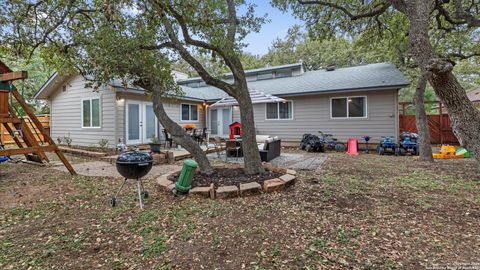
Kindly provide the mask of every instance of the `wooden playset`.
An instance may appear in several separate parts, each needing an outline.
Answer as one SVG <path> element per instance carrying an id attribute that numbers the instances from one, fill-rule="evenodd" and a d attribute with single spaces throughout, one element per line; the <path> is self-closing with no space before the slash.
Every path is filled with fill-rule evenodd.
<path id="1" fill-rule="evenodd" d="M 13 72 L 10 68 L 0 61 L 0 123 L 11 135 L 17 147 L 17 148 L 6 149 L 0 148 L 0 157 L 8 157 L 14 155 L 25 155 L 27 160 L 42 163 L 50 162 L 45 152 L 54 152 L 71 174 L 75 174 L 75 171 L 71 165 L 43 127 L 41 123 L 35 115 L 30 109 L 28 105 L 12 83 L 18 80 L 25 80 L 28 75 L 26 71 Z M 19 118 L 13 105 L 14 99 L 33 123 L 31 123 L 43 136 L 43 141 L 38 141 L 24 118 Z M 4 143 L 0 142 L 1 146 Z"/>

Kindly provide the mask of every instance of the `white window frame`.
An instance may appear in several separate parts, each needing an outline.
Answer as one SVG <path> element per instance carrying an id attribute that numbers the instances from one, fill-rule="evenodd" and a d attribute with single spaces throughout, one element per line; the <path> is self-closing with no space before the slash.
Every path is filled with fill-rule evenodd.
<path id="1" fill-rule="evenodd" d="M 196 123 L 200 121 L 200 110 L 198 104 L 186 103 L 181 103 L 180 108 L 180 121 L 183 122 L 192 122 Z M 188 105 L 189 107 L 189 119 L 187 120 L 181 119 L 183 118 L 183 114 L 182 109 L 183 105 Z M 192 112 L 191 107 L 193 106 L 197 108 L 197 120 L 192 120 Z"/>
<path id="2" fill-rule="evenodd" d="M 330 118 L 333 119 L 364 119 L 368 118 L 368 100 L 367 96 L 340 96 L 338 97 L 331 97 L 330 100 Z M 365 113 L 364 116 L 360 117 L 351 117 L 349 116 L 349 112 L 348 99 L 352 99 L 350 98 L 364 98 L 365 102 L 364 109 L 365 109 Z M 333 114 L 333 107 L 332 103 L 333 99 L 347 99 L 347 106 L 346 117 L 334 117 Z"/>
<path id="3" fill-rule="evenodd" d="M 276 102 L 277 106 L 277 118 L 268 118 L 267 115 L 267 109 L 268 103 L 265 103 L 265 120 L 271 121 L 270 120 L 274 121 L 283 120 L 281 121 L 288 120 L 293 120 L 294 118 L 294 104 L 293 100 L 285 100 L 286 103 L 288 103 L 288 102 L 292 104 L 291 109 L 291 117 L 289 118 L 280 118 L 280 114 L 279 105 L 281 103 L 285 103 L 283 102 Z"/>
<path id="4" fill-rule="evenodd" d="M 102 100 L 101 96 L 98 97 L 84 98 L 80 100 L 81 116 L 81 128 L 86 129 L 98 129 L 102 127 Z M 94 100 L 97 99 L 99 100 L 99 126 L 92 126 L 93 121 L 91 120 L 93 119 L 92 116 L 93 111 L 92 108 L 92 100 Z M 87 100 L 90 102 L 90 126 L 84 126 L 83 102 Z"/>

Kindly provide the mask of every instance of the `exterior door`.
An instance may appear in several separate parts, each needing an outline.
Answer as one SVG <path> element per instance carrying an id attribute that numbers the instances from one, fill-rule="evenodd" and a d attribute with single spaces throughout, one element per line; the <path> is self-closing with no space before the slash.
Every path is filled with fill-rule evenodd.
<path id="1" fill-rule="evenodd" d="M 230 108 L 219 108 L 217 109 L 212 109 L 210 112 L 210 127 L 211 133 L 212 135 L 224 137 L 229 135 L 229 125 L 230 125 L 232 121 L 231 110 Z"/>
<path id="2" fill-rule="evenodd" d="M 151 142 L 153 137 L 157 136 L 158 122 L 155 115 L 153 111 L 153 106 L 151 102 L 127 101 L 126 106 L 126 144 L 143 144 Z"/>

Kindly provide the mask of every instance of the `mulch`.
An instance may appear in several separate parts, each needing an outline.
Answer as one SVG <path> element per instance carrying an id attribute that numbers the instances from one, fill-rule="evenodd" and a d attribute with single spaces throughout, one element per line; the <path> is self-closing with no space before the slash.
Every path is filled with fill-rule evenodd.
<path id="1" fill-rule="evenodd" d="M 238 186 L 242 183 L 257 182 L 261 184 L 266 180 L 279 177 L 283 174 L 281 173 L 276 173 L 271 171 L 267 171 L 264 173 L 256 175 L 251 175 L 245 174 L 244 170 L 240 168 L 217 168 L 212 175 L 201 174 L 197 174 L 194 176 L 192 186 L 194 187 L 205 186 L 209 186 L 212 182 L 216 187 L 223 186 L 228 186 L 233 185 Z"/>

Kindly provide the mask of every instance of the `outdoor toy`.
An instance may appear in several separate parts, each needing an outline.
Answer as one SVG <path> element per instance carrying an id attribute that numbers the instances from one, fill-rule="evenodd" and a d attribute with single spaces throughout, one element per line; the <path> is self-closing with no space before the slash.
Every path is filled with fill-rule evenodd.
<path id="1" fill-rule="evenodd" d="M 386 153 L 395 153 L 396 150 L 398 146 L 394 141 L 394 140 L 393 136 L 381 136 L 382 140 L 378 146 L 377 147 L 377 153 L 380 155 L 382 155 Z"/>
<path id="2" fill-rule="evenodd" d="M 462 147 L 460 147 L 455 153 L 455 155 L 462 155 L 463 153 L 464 158 L 469 158 L 471 157 L 471 153 L 469 151 Z"/>
<path id="3" fill-rule="evenodd" d="M 368 141 L 369 143 L 370 137 L 371 136 L 363 136 L 363 138 L 365 141 L 366 146 L 365 153 L 369 154 L 367 153 L 369 153 Z"/>
<path id="4" fill-rule="evenodd" d="M 442 145 L 440 151 L 440 153 L 435 153 L 433 154 L 433 158 L 440 159 L 448 159 L 459 158 L 463 158 L 465 157 L 465 153 L 467 153 L 468 157 L 470 157 L 470 153 L 463 148 L 462 149 L 466 151 L 467 152 L 465 152 L 460 149 L 459 150 L 461 151 L 456 151 L 455 146 L 447 145 Z"/>
<path id="5" fill-rule="evenodd" d="M 304 134 L 300 143 L 300 149 L 309 152 L 315 151 L 324 152 L 325 150 L 324 143 L 325 142 L 318 137 L 318 136 L 311 134 Z"/>
<path id="6" fill-rule="evenodd" d="M 353 138 L 349 138 L 348 141 L 347 146 L 348 144 L 347 154 L 352 155 L 358 155 L 358 143 L 357 139 Z"/>
<path id="7" fill-rule="evenodd" d="M 410 153 L 413 155 L 418 155 L 419 151 L 418 150 L 418 134 L 409 132 L 403 132 L 400 136 L 400 141 L 398 146 L 395 150 L 395 155 L 399 156 L 400 155 L 405 155 L 406 153 Z"/>
<path id="8" fill-rule="evenodd" d="M 324 133 L 322 131 L 318 131 L 320 134 L 320 140 L 324 142 L 326 149 L 330 150 L 334 150 L 338 152 L 342 152 L 345 151 L 346 147 L 345 144 L 338 142 L 337 138 L 333 138 L 333 135 Z"/>

